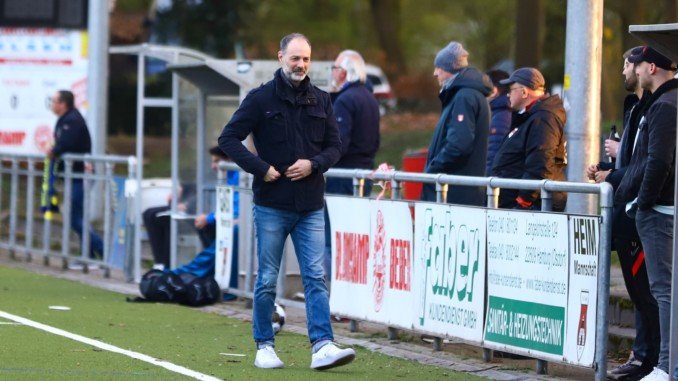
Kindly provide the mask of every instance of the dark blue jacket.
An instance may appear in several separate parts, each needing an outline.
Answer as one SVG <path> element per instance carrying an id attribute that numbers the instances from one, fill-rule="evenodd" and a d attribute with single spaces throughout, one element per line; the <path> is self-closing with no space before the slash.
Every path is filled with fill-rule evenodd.
<path id="1" fill-rule="evenodd" d="M 429 147 L 425 171 L 427 173 L 440 173 L 470 176 L 484 176 L 487 151 L 487 142 L 490 124 L 490 108 L 486 96 L 490 94 L 493 88 L 492 82 L 486 75 L 474 68 L 465 68 L 451 82 L 446 84 L 439 96 L 441 100 L 443 109 Z M 452 186 L 448 189 L 447 203 L 470 205 L 485 205 L 485 188 L 480 187 Z M 422 195 L 422 200 L 435 201 L 435 186 L 431 184 L 424 184 Z"/>
<path id="2" fill-rule="evenodd" d="M 91 153 L 91 141 L 89 132 L 86 123 L 84 119 L 77 109 L 73 108 L 69 110 L 58 119 L 54 131 L 54 138 L 55 144 L 53 148 L 53 154 L 57 157 L 65 153 L 82 154 L 86 154 Z M 73 168 L 73 172 L 83 172 L 84 168 L 84 164 L 79 161 L 75 161 Z M 62 164 L 59 169 L 63 168 Z"/>
<path id="3" fill-rule="evenodd" d="M 379 147 L 380 141 L 379 124 L 380 118 L 378 102 L 370 90 L 363 84 L 358 81 L 345 85 L 337 95 L 334 101 L 333 106 L 340 134 L 342 145 L 342 156 L 334 167 L 349 168 L 365 168 L 370 169 L 374 167 L 374 158 Z"/>
<path id="4" fill-rule="evenodd" d="M 280 68 L 275 74 L 274 79 L 249 93 L 222 132 L 218 140 L 220 148 L 226 153 L 244 170 L 254 175 L 253 190 L 255 204 L 268 207 L 298 212 L 314 211 L 323 208 L 324 184 L 323 173 L 337 162 L 340 156 L 341 144 L 329 94 L 312 85 L 307 77 L 297 88 L 293 88 L 283 77 Z M 318 169 L 304 179 L 293 182 L 284 176 L 284 172 L 299 159 L 308 159 L 318 164 Z M 264 177 L 271 165 L 282 175 L 279 179 L 273 182 L 264 182 Z M 251 132 L 258 155 L 253 154 L 241 143 Z"/>
<path id="5" fill-rule="evenodd" d="M 486 175 L 490 173 L 494 157 L 498 151 L 504 139 L 509 133 L 511 125 L 511 117 L 512 111 L 510 107 L 510 102 L 509 98 L 503 94 L 500 94 L 490 101 L 491 115 L 490 133 L 488 139 L 488 149 L 486 163 Z"/>

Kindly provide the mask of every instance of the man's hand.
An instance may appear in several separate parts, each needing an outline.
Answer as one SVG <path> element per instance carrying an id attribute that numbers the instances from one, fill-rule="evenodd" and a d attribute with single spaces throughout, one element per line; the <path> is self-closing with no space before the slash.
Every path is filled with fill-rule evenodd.
<path id="1" fill-rule="evenodd" d="M 206 214 L 202 214 L 198 216 L 197 216 L 194 221 L 194 225 L 196 229 L 200 229 L 204 228 L 207 224 L 207 216 Z"/>
<path id="2" fill-rule="evenodd" d="M 611 172 L 611 170 L 606 170 L 608 171 L 599 171 L 595 174 L 595 178 L 594 179 L 596 183 L 600 183 L 604 182 L 606 178 Z"/>
<path id="3" fill-rule="evenodd" d="M 596 164 L 592 164 L 587 167 L 586 172 L 587 178 L 591 180 L 595 180 L 596 178 L 596 174 L 599 170 L 598 165 Z"/>
<path id="4" fill-rule="evenodd" d="M 53 159 L 54 159 L 54 153 L 53 148 L 50 148 L 47 152 L 46 154 L 48 158 Z"/>
<path id="5" fill-rule="evenodd" d="M 264 181 L 267 182 L 271 182 L 275 181 L 279 179 L 281 175 L 280 174 L 273 166 L 270 166 L 267 172 L 264 177 Z"/>
<path id="6" fill-rule="evenodd" d="M 618 150 L 619 142 L 610 139 L 606 139 L 604 144 L 606 156 L 607 154 L 609 157 L 616 158 Z"/>
<path id="7" fill-rule="evenodd" d="M 293 165 L 289 167 L 285 173 L 285 176 L 289 178 L 293 181 L 297 181 L 302 179 L 306 177 L 311 174 L 312 170 L 312 165 L 310 160 L 304 159 L 298 159 Z"/>

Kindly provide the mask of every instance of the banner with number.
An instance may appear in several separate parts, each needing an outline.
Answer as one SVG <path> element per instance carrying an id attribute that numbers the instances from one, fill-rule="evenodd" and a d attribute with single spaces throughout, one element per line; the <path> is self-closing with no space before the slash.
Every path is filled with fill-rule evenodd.
<path id="1" fill-rule="evenodd" d="M 488 300 L 484 339 L 486 347 L 534 356 L 540 358 L 562 361 L 564 355 L 568 294 L 568 242 L 567 215 L 496 210 L 487 210 L 488 283 Z"/>

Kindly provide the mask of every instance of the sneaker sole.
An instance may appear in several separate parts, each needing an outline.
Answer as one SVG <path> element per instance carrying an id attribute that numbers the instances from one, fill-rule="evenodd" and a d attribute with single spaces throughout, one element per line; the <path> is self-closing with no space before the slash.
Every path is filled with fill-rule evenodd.
<path id="1" fill-rule="evenodd" d="M 320 370 L 325 370 L 345 365 L 351 362 L 355 359 L 355 354 L 353 353 L 339 359 L 338 359 L 334 362 L 326 365 L 320 366 L 311 369 L 322 371 Z"/>
<path id="2" fill-rule="evenodd" d="M 254 363 L 255 367 L 261 369 L 280 369 L 284 367 L 284 364 L 282 364 L 274 366 L 267 366 L 269 367 L 262 366 L 258 365 L 260 364 Z"/>

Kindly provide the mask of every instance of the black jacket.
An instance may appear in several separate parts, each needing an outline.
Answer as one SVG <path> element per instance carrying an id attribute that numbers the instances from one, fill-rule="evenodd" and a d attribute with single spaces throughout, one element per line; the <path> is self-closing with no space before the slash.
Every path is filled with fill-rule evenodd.
<path id="1" fill-rule="evenodd" d="M 296 89 L 283 77 L 280 68 L 275 74 L 274 79 L 249 93 L 222 132 L 218 140 L 220 148 L 232 158 L 244 170 L 254 175 L 253 190 L 255 204 L 263 206 L 298 212 L 306 212 L 323 208 L 324 182 L 323 173 L 337 162 L 340 155 L 341 143 L 329 95 L 311 84 L 308 76 Z M 283 175 L 285 170 L 299 159 L 308 159 L 318 164 L 318 169 L 306 178 L 293 182 Z M 273 182 L 264 182 L 263 178 L 271 165 L 279 171 L 282 177 Z M 251 132 L 258 155 L 252 153 L 241 143 Z"/>
<path id="2" fill-rule="evenodd" d="M 628 203 L 638 196 L 638 209 L 647 210 L 656 205 L 674 206 L 674 190 L 676 134 L 676 98 L 678 90 L 678 79 L 672 79 L 660 86 L 649 98 L 648 102 L 640 112 L 641 117 L 638 126 L 638 135 L 635 150 L 625 174 L 615 194 L 615 204 Z"/>
<path id="3" fill-rule="evenodd" d="M 502 93 L 500 94 L 490 101 L 491 115 L 491 120 L 490 131 L 488 139 L 488 144 L 486 164 L 486 172 L 487 174 L 491 173 L 492 164 L 495 156 L 509 132 L 510 132 L 512 111 L 510 107 L 510 99 Z"/>
<path id="4" fill-rule="evenodd" d="M 425 171 L 427 173 L 439 173 L 481 177 L 485 175 L 488 136 L 490 123 L 490 107 L 486 98 L 491 92 L 493 88 L 492 82 L 485 74 L 474 68 L 465 68 L 454 79 L 443 88 L 439 96 L 442 103 L 442 112 L 429 147 Z M 485 205 L 485 188 L 460 186 L 451 186 L 448 191 L 447 202 L 456 204 L 471 205 Z M 435 185 L 431 184 L 424 184 L 422 195 L 422 200 L 432 201 L 436 200 Z"/>
<path id="5" fill-rule="evenodd" d="M 626 97 L 624 101 L 624 128 L 618 150 L 616 162 L 612 163 L 600 162 L 599 167 L 603 170 L 616 169 L 607 176 L 605 181 L 611 184 L 616 191 L 627 169 L 631 159 L 641 111 L 648 102 L 651 96 L 650 92 L 645 92 L 640 101 L 635 94 L 631 94 Z M 625 211 L 625 203 L 615 203 L 613 210 L 613 227 L 612 231 L 614 239 L 635 240 L 639 239 L 634 220 L 628 217 Z"/>
<path id="6" fill-rule="evenodd" d="M 77 109 L 73 108 L 58 118 L 54 131 L 54 141 L 53 154 L 57 157 L 65 153 L 82 154 L 87 154 L 91 153 L 91 138 L 85 120 Z M 75 161 L 73 167 L 73 172 L 84 172 L 84 164 L 80 161 Z M 59 171 L 63 170 L 63 163 L 59 165 Z"/>
<path id="7" fill-rule="evenodd" d="M 560 181 L 565 181 L 566 153 L 564 132 L 563 132 L 566 116 L 561 99 L 557 95 L 553 96 L 545 95 L 522 114 L 514 113 L 512 117 L 512 130 L 504 141 L 495 157 L 492 170 L 492 176 L 507 178 L 540 180 L 545 179 Z M 515 200 L 519 196 L 526 201 L 532 202 L 534 208 L 538 208 L 541 204 L 539 191 L 506 189 L 500 189 L 500 207 L 509 208 L 517 205 Z M 565 207 L 567 196 L 562 192 L 553 192 L 552 197 L 552 207 L 554 211 L 562 211 Z"/>

